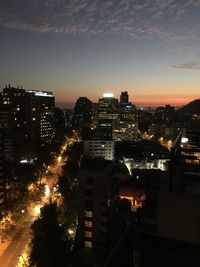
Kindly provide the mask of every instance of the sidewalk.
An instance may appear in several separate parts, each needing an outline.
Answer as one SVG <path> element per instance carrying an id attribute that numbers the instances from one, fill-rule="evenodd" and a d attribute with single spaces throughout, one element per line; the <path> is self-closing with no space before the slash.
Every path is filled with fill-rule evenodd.
<path id="1" fill-rule="evenodd" d="M 28 213 L 27 216 L 22 216 L 18 221 L 18 223 L 14 229 L 13 228 L 9 234 L 7 234 L 7 238 L 3 239 L 3 240 L 0 244 L 0 258 L 4 252 L 5 252 L 7 248 L 10 244 L 15 236 L 19 229 L 26 219 L 28 219 L 30 216 Z"/>
<path id="2" fill-rule="evenodd" d="M 7 239 L 5 240 L 1 243 L 0 244 L 0 258 L 1 256 L 10 244 L 12 240 L 11 239 Z"/>

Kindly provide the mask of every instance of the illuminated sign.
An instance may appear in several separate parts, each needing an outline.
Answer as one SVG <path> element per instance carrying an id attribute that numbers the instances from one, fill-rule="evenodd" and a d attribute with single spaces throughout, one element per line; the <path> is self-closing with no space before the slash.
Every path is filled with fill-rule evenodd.
<path id="1" fill-rule="evenodd" d="M 32 90 L 27 92 L 32 93 L 34 93 L 35 96 L 42 96 L 49 97 L 53 97 L 53 94 L 50 92 L 42 91 Z"/>
<path id="2" fill-rule="evenodd" d="M 181 142 L 182 143 L 188 143 L 188 138 L 184 137 L 182 137 Z"/>
<path id="3" fill-rule="evenodd" d="M 132 107 L 132 105 L 126 105 L 126 106 L 127 109 L 131 109 Z"/>
<path id="4" fill-rule="evenodd" d="M 103 97 L 107 98 L 111 98 L 115 96 L 111 93 L 105 93 L 104 92 Z"/>

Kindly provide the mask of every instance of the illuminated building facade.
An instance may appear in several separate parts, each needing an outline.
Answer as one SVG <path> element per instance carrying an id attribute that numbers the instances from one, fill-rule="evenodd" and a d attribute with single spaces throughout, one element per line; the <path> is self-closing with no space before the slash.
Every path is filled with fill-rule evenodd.
<path id="1" fill-rule="evenodd" d="M 119 117 L 117 123 L 114 125 L 113 130 L 113 139 L 116 141 L 137 141 L 138 139 L 138 117 L 136 108 L 132 103 L 126 102 L 124 101 L 128 101 L 128 96 L 127 92 L 122 92 L 121 96 L 120 97 L 119 113 Z M 125 93 L 125 96 L 122 94 Z M 123 102 L 120 101 L 124 100 L 123 101 Z"/>
<path id="2" fill-rule="evenodd" d="M 50 144 L 54 141 L 55 136 L 54 125 L 54 99 L 53 94 L 49 92 L 39 91 L 27 91 L 24 89 L 17 87 L 17 88 L 9 86 L 5 87 L 1 93 L 0 114 L 0 123 L 5 129 L 5 138 L 7 138 L 8 144 L 10 139 L 10 146 L 12 142 L 13 150 L 13 159 L 15 162 L 19 162 L 22 160 L 31 160 L 36 156 L 36 152 L 38 147 Z"/>
<path id="3" fill-rule="evenodd" d="M 126 91 L 121 93 L 120 99 L 120 103 L 114 97 L 112 94 L 105 94 L 104 93 L 103 98 L 99 99 L 98 107 L 99 109 L 98 113 L 99 117 L 99 126 L 111 126 L 112 128 L 112 136 L 114 141 L 134 141 L 138 139 L 138 120 L 137 111 L 134 105 L 133 104 L 128 102 L 128 94 Z"/>
<path id="4" fill-rule="evenodd" d="M 5 87 L 1 93 L 1 113 L 0 122 L 5 130 L 5 135 L 6 137 L 10 136 L 12 138 L 13 148 L 13 158 L 15 161 L 19 161 L 23 158 L 27 157 L 27 153 L 31 152 L 29 130 L 28 121 L 29 123 L 29 101 L 27 93 L 24 89 L 17 87 L 18 88 L 11 87 L 10 85 Z"/>
<path id="5" fill-rule="evenodd" d="M 115 145 L 113 140 L 97 140 L 93 139 L 95 140 L 84 140 L 84 155 L 87 157 L 96 158 L 94 157 L 101 158 L 102 158 L 106 160 L 114 160 Z"/>
<path id="6" fill-rule="evenodd" d="M 53 143 L 55 139 L 55 121 L 54 117 L 55 104 L 55 100 L 52 92 L 50 92 L 33 90 L 27 92 L 30 94 L 31 104 L 31 125 L 35 132 L 39 142 L 39 145 L 42 146 L 48 145 Z"/>
<path id="7" fill-rule="evenodd" d="M 102 98 L 99 99 L 98 107 L 99 125 L 102 126 L 112 126 L 115 124 L 119 117 L 119 111 L 118 100 L 111 94 L 104 94 Z"/>
<path id="8" fill-rule="evenodd" d="M 137 141 L 138 139 L 138 122 L 136 121 L 119 121 L 113 128 L 113 140 L 118 141 Z"/>

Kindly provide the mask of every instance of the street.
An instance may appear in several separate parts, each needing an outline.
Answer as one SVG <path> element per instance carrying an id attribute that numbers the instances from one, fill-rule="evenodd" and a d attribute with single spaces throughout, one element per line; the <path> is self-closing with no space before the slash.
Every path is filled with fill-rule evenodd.
<path id="1" fill-rule="evenodd" d="M 35 218 L 35 216 L 31 216 L 28 212 L 20 220 L 17 226 L 10 242 L 8 246 L 3 253 L 0 258 L 0 266 L 3 267 L 15 267 L 19 259 L 19 257 L 23 251 L 30 239 L 30 227 Z"/>
<path id="2" fill-rule="evenodd" d="M 44 206 L 45 204 L 49 203 L 49 200 L 52 199 L 54 191 L 54 187 L 60 174 L 65 160 L 62 155 L 64 151 L 67 147 L 67 142 L 62 149 L 60 154 L 52 165 L 48 167 L 48 171 L 51 175 L 46 181 L 45 192 L 45 196 L 41 198 L 40 204 L 33 203 L 28 207 L 26 212 L 21 214 L 21 217 L 17 223 L 15 229 L 10 234 L 8 239 L 4 243 L 0 243 L 0 267 L 11 267 L 28 266 L 25 257 L 22 255 L 28 256 L 28 244 L 31 239 L 31 234 L 30 227 L 34 220 L 40 213 L 40 208 Z"/>

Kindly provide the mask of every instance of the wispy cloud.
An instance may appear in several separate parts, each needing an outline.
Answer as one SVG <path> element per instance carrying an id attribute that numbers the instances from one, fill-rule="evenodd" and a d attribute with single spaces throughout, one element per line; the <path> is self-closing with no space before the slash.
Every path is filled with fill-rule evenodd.
<path id="1" fill-rule="evenodd" d="M 110 34 L 130 36 L 137 39 L 152 38 L 168 39 L 173 35 L 167 30 L 166 21 L 171 21 L 182 18 L 189 8 L 200 8 L 200 0 L 148 0 L 144 1 L 138 0 L 72 0 L 33 0 L 0 0 L 0 25 L 12 28 L 32 30 L 38 32 L 60 32 L 68 34 L 86 34 L 90 35 L 103 34 Z"/>
<path id="2" fill-rule="evenodd" d="M 171 68 L 181 70 L 195 70 L 199 71 L 200 69 L 200 64 L 196 62 L 192 62 L 190 63 L 186 63 L 172 64 L 168 66 Z"/>

